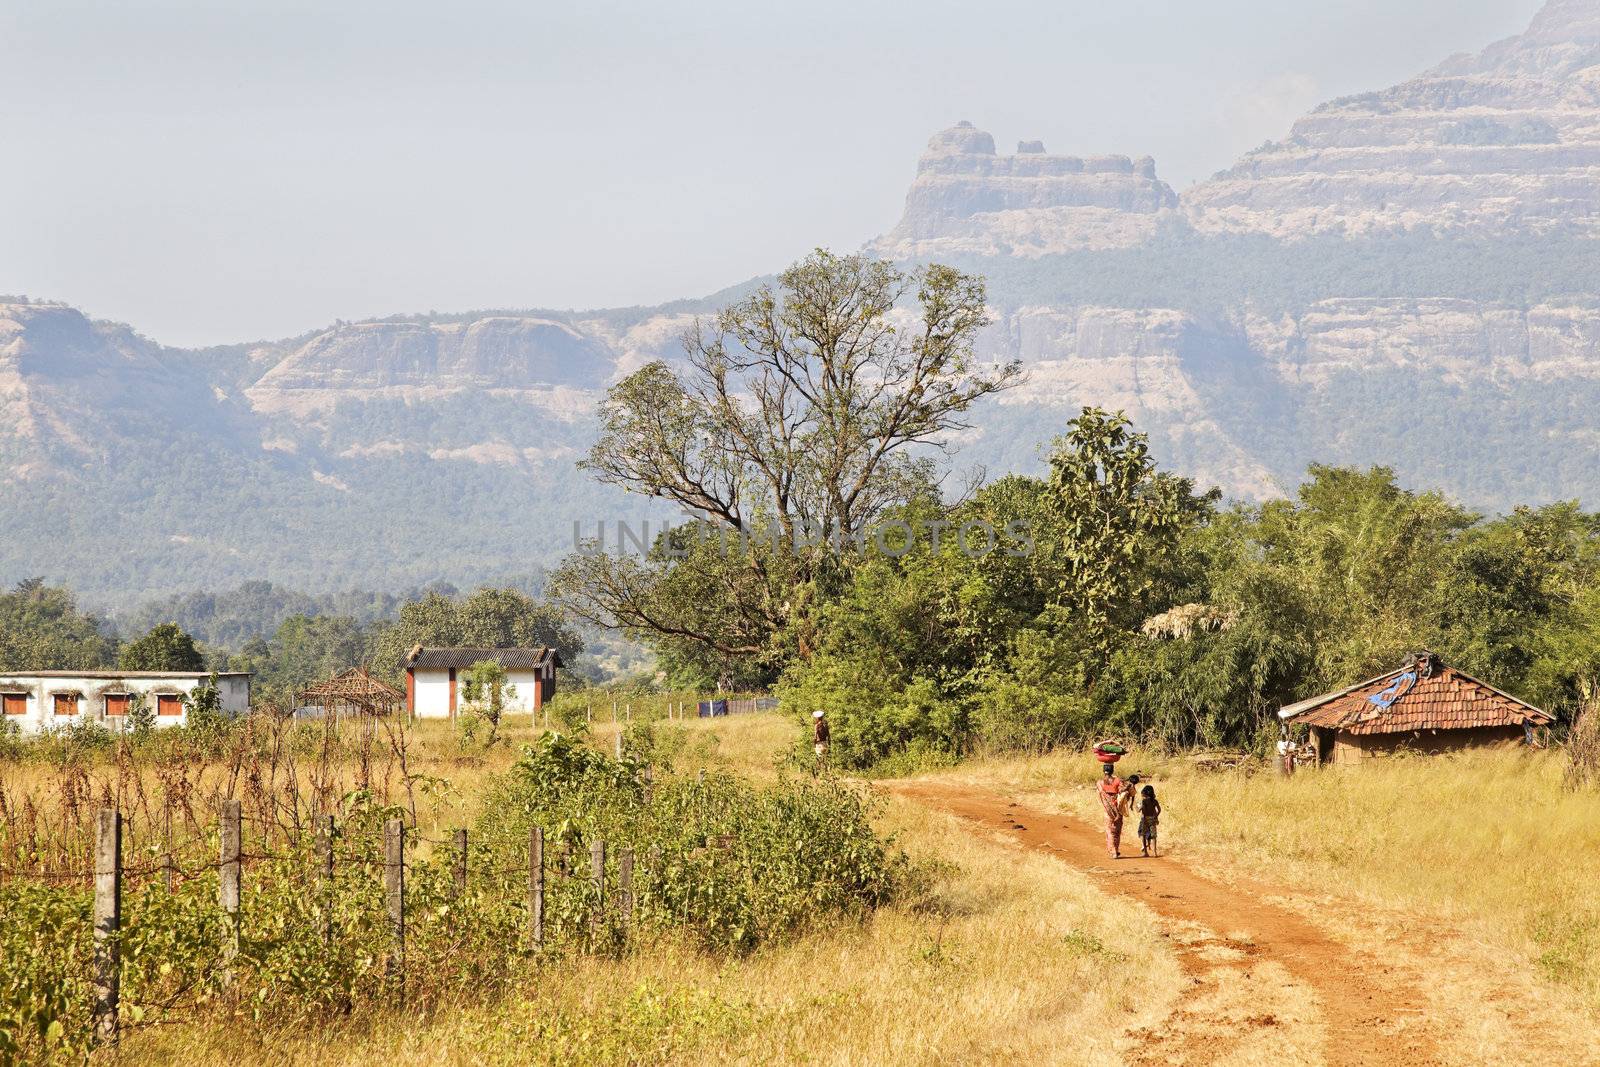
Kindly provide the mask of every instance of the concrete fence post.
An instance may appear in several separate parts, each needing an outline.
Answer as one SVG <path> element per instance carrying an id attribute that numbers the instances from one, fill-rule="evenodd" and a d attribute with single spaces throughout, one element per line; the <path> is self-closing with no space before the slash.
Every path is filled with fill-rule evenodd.
<path id="1" fill-rule="evenodd" d="M 530 830 L 528 850 L 528 905 L 531 942 L 535 948 L 542 948 L 544 943 L 544 840 L 542 827 L 534 827 Z"/>
<path id="2" fill-rule="evenodd" d="M 384 833 L 386 908 L 391 930 L 393 945 L 390 970 L 403 986 L 405 974 L 405 941 L 406 937 L 404 899 L 404 851 L 405 825 L 401 818 L 391 818 L 386 821 Z"/>
<path id="3" fill-rule="evenodd" d="M 335 823 L 333 815 L 324 815 L 317 818 L 317 828 L 315 840 L 320 900 L 323 912 L 323 933 L 325 944 L 332 944 L 334 927 L 333 914 L 335 896 L 334 889 L 334 848 Z"/>
<path id="4" fill-rule="evenodd" d="M 458 899 L 466 894 L 468 869 L 468 831 L 464 828 L 456 830 L 454 837 L 455 853 L 454 876 L 455 893 Z"/>
<path id="5" fill-rule="evenodd" d="M 603 840 L 595 840 L 590 847 L 591 875 L 594 888 L 595 904 L 591 919 L 592 929 L 597 932 L 603 927 L 605 896 L 605 864 L 606 848 Z"/>
<path id="6" fill-rule="evenodd" d="M 97 813 L 94 873 L 93 935 L 94 939 L 95 989 L 93 1016 L 96 1035 L 101 1042 L 112 1043 L 118 1039 L 118 1009 L 120 989 L 120 928 L 122 861 L 121 849 L 122 819 L 119 811 L 105 807 Z"/>
<path id="7" fill-rule="evenodd" d="M 242 857 L 242 817 L 241 802 L 237 799 L 223 799 L 219 808 L 219 906 L 224 914 L 227 927 L 227 942 L 224 949 L 225 955 L 230 958 L 237 954 L 240 936 L 239 917 L 241 897 Z"/>
<path id="8" fill-rule="evenodd" d="M 625 929 L 631 925 L 634 904 L 633 879 L 634 854 L 632 848 L 624 848 L 619 851 L 618 864 L 618 892 L 619 912 L 622 925 Z"/>
<path id="9" fill-rule="evenodd" d="M 176 892 L 176 881 L 175 860 L 172 849 L 171 816 L 171 809 L 169 804 L 164 804 L 164 825 L 163 838 L 164 842 L 163 869 L 163 881 L 165 890 L 169 895 Z"/>

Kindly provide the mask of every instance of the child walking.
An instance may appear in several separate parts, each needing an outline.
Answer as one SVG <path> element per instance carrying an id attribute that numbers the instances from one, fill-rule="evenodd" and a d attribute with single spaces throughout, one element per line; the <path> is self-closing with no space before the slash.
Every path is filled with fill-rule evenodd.
<path id="1" fill-rule="evenodd" d="M 1141 843 L 1141 855 L 1150 857 L 1156 850 L 1156 843 L 1159 818 L 1162 809 L 1152 785 L 1144 785 L 1141 791 L 1140 808 L 1140 821 L 1138 827 L 1138 833 Z"/>

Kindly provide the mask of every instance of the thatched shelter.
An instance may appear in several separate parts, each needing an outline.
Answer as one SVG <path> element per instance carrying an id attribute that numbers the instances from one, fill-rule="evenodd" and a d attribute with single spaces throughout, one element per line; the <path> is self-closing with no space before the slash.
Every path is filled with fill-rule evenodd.
<path id="1" fill-rule="evenodd" d="M 1402 667 L 1342 689 L 1283 707 L 1278 714 L 1284 724 L 1308 726 L 1319 763 L 1350 763 L 1400 750 L 1435 753 L 1524 742 L 1533 728 L 1553 723 L 1552 715 L 1446 664 L 1426 650 L 1408 658 Z"/>
<path id="2" fill-rule="evenodd" d="M 298 708 L 321 707 L 324 714 L 336 720 L 346 713 L 367 716 L 389 716 L 405 708 L 406 700 L 404 692 L 372 676 L 364 665 L 349 669 L 323 682 L 310 686 L 299 694 L 296 704 Z"/>

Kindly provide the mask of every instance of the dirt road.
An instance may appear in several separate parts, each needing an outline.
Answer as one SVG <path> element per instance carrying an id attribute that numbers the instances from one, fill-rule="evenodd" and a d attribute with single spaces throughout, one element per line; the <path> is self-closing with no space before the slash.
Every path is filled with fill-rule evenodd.
<path id="1" fill-rule="evenodd" d="M 1297 913 L 1270 901 L 1271 887 L 1242 882 L 1224 884 L 1200 875 L 1173 858 L 1139 859 L 1137 837 L 1124 836 L 1124 859 L 1112 862 L 1104 851 L 1104 828 L 1065 814 L 1027 809 L 999 794 L 935 781 L 897 784 L 896 793 L 1014 839 L 1029 848 L 1045 852 L 1094 876 L 1103 889 L 1139 900 L 1167 922 L 1191 986 L 1162 1025 L 1134 1034 L 1130 1062 L 1209 1064 L 1228 1059 L 1246 1040 L 1282 1051 L 1282 1062 L 1322 1062 L 1335 1065 L 1404 1065 L 1412 1067 L 1439 1063 L 1425 1015 L 1423 997 L 1409 977 L 1374 956 L 1338 943 Z M 1286 1024 L 1270 1012 L 1240 1005 L 1239 981 L 1229 982 L 1229 971 L 1254 968 L 1258 977 L 1286 973 L 1291 982 L 1308 990 L 1313 1007 L 1304 1023 L 1317 1029 L 1308 1036 L 1298 1024 L 1279 1041 L 1271 1031 Z M 1232 1008 L 1220 1007 L 1224 987 L 1234 988 Z"/>

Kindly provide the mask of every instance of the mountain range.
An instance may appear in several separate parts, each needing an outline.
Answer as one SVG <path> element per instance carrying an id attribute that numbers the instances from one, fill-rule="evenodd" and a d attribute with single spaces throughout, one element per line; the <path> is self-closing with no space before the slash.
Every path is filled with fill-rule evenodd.
<path id="1" fill-rule="evenodd" d="M 1212 179 L 1175 193 L 1147 155 L 1054 155 L 1036 140 L 1000 154 L 991 135 L 965 121 L 934 135 L 918 164 L 901 220 L 864 248 L 910 265 L 938 259 L 987 276 L 993 321 L 979 345 L 984 357 L 1022 359 L 1028 382 L 984 406 L 955 445 L 958 463 L 998 472 L 1036 468 L 1042 447 L 1084 403 L 1127 410 L 1166 465 L 1245 500 L 1292 492 L 1309 462 L 1390 464 L 1409 486 L 1438 488 L 1486 512 L 1565 498 L 1600 500 L 1600 0 L 1550 0 L 1524 33 L 1443 63 L 1395 87 L 1328 101 Z M 661 515 L 645 502 L 595 484 L 573 465 L 594 437 L 596 406 L 606 387 L 650 359 L 678 359 L 687 325 L 761 282 L 757 279 L 704 298 L 657 307 L 588 312 L 507 310 L 342 323 L 294 339 L 199 349 L 174 349 L 61 304 L 0 297 L 0 568 L 0 580 L 43 574 L 106 606 L 257 577 L 315 592 L 356 587 L 398 589 L 443 579 L 463 584 L 528 573 L 571 547 L 575 525 Z"/>

